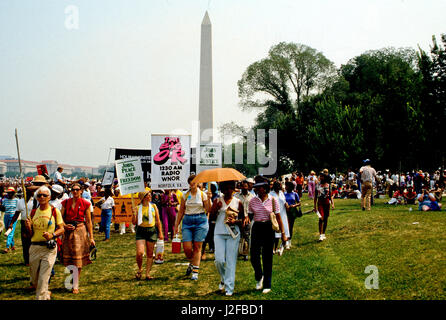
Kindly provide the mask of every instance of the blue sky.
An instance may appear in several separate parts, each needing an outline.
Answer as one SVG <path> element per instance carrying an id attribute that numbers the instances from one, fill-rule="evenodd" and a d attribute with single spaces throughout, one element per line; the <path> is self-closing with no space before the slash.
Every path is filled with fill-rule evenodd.
<path id="1" fill-rule="evenodd" d="M 302 43 L 321 51 L 338 66 L 366 51 L 391 46 L 429 49 L 432 36 L 445 32 L 444 13 L 446 9 L 446 1 L 380 0 L 347 1 L 225 0 L 87 0 L 0 0 L 0 104 L 2 119 L 2 138 L 0 142 L 0 154 L 16 156 L 14 129 L 18 128 L 22 158 L 28 160 L 56 160 L 62 163 L 97 166 L 106 163 L 110 147 L 150 148 L 150 133 L 168 133 L 174 130 L 192 133 L 193 123 L 198 117 L 198 103 L 200 27 L 204 14 L 207 9 L 212 23 L 213 39 L 214 128 L 230 121 L 246 126 L 252 125 L 256 113 L 242 112 L 238 106 L 237 82 L 248 65 L 266 56 L 268 49 L 281 41 Z M 79 10 L 79 30 L 67 30 L 65 8 L 72 4 Z"/>

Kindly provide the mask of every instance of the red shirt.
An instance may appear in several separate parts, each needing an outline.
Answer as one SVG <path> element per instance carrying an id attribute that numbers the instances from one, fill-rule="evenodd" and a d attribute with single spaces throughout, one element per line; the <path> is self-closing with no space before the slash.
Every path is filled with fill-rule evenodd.
<path id="1" fill-rule="evenodd" d="M 72 198 L 62 201 L 62 206 L 65 210 L 65 211 L 63 219 L 65 222 L 70 222 L 74 221 L 79 222 L 84 222 L 85 218 L 86 211 L 90 209 L 91 203 L 83 198 L 79 198 L 76 202 L 75 208 L 74 209 L 72 208 L 73 200 Z"/>

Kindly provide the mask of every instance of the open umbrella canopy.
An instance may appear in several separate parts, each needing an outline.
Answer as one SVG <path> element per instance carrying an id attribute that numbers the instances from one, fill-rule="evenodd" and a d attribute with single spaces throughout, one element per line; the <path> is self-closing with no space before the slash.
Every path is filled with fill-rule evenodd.
<path id="1" fill-rule="evenodd" d="M 239 181 L 247 178 L 243 174 L 236 170 L 232 168 L 217 168 L 205 170 L 199 173 L 192 181 L 194 183 L 215 182 L 230 181 Z"/>

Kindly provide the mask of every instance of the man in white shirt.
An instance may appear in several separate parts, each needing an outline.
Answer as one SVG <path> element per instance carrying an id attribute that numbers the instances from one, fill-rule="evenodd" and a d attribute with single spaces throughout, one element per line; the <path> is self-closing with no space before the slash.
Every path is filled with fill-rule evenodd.
<path id="1" fill-rule="evenodd" d="M 371 198 L 373 187 L 373 181 L 377 179 L 376 173 L 375 169 L 371 167 L 370 163 L 371 163 L 370 159 L 367 159 L 362 162 L 364 162 L 364 166 L 360 168 L 361 183 L 361 201 L 362 211 L 366 210 L 366 205 L 369 212 L 371 209 Z"/>
<path id="2" fill-rule="evenodd" d="M 54 174 L 54 178 L 53 178 L 55 183 L 65 187 L 66 186 L 66 182 L 64 180 L 62 175 L 63 169 L 62 167 L 58 167 L 55 173 Z"/>

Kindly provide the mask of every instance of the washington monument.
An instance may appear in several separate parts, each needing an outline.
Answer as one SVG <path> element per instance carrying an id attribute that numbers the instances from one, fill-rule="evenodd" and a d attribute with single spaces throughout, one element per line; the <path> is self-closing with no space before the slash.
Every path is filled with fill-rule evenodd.
<path id="1" fill-rule="evenodd" d="M 207 10 L 202 21 L 201 28 L 201 41 L 200 64 L 200 74 L 199 97 L 199 110 L 200 136 L 199 143 L 213 143 L 213 106 L 212 71 L 212 27 Z"/>

